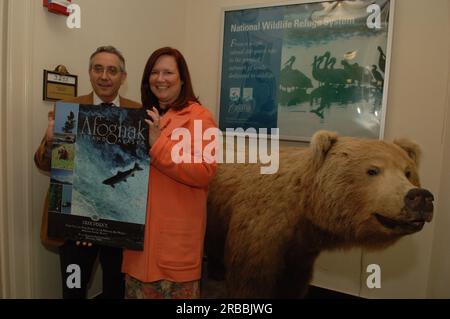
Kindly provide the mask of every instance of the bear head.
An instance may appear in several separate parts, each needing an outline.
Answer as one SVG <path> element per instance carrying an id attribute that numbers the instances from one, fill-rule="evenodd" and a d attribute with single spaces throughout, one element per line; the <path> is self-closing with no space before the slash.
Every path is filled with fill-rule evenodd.
<path id="1" fill-rule="evenodd" d="M 433 215 L 433 195 L 427 190 L 420 187 L 418 169 L 421 153 L 419 146 L 408 139 L 395 140 L 393 143 L 377 140 L 346 137 L 338 137 L 335 132 L 319 131 L 312 138 L 310 148 L 310 179 L 311 195 L 306 208 L 306 216 L 312 223 L 339 240 L 342 247 L 358 245 L 367 248 L 384 248 L 392 244 L 401 237 L 421 230 L 425 222 L 430 222 Z"/>

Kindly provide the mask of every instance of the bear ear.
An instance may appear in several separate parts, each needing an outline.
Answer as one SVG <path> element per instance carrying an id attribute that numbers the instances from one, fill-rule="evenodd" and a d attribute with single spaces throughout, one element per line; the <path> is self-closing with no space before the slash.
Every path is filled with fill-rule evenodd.
<path id="1" fill-rule="evenodd" d="M 400 138 L 402 139 L 396 139 L 394 140 L 394 144 L 395 144 L 402 148 L 407 154 L 415 163 L 418 168 L 420 161 L 421 157 L 421 153 L 422 153 L 419 145 L 414 142 L 410 140 L 405 138 Z"/>
<path id="2" fill-rule="evenodd" d="M 321 131 L 316 132 L 313 136 L 311 140 L 310 148 L 312 149 L 313 157 L 316 164 L 321 165 L 325 159 L 328 152 L 336 142 L 338 138 L 337 133 L 335 132 L 321 130 Z"/>

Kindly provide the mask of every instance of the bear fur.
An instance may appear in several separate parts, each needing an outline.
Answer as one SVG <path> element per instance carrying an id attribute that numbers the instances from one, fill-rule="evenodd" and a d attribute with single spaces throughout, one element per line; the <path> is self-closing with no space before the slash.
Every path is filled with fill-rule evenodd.
<path id="1" fill-rule="evenodd" d="M 401 237 L 421 230 L 425 222 L 431 221 L 433 212 L 433 194 L 421 188 L 417 171 L 421 153 L 418 145 L 406 139 L 390 142 L 337 136 L 335 132 L 319 131 L 314 135 L 308 148 L 285 147 L 280 149 L 280 167 L 278 173 L 271 175 L 261 175 L 258 164 L 219 164 L 216 176 L 211 184 L 208 199 L 208 221 L 205 245 L 207 257 L 208 277 L 216 280 L 225 279 L 226 293 L 223 297 L 236 298 L 301 298 L 306 294 L 308 285 L 312 277 L 314 263 L 321 251 L 341 248 L 362 247 L 372 249 L 383 249 L 393 244 Z"/>

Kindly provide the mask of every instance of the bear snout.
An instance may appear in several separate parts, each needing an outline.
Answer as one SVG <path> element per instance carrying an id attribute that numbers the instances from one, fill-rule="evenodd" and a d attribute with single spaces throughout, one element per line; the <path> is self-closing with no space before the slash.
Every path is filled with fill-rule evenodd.
<path id="1" fill-rule="evenodd" d="M 405 206 L 409 212 L 417 216 L 417 218 L 429 222 L 431 221 L 433 214 L 434 206 L 433 204 L 434 198 L 433 194 L 429 191 L 425 189 L 419 188 L 414 188 L 409 190 L 404 199 Z"/>

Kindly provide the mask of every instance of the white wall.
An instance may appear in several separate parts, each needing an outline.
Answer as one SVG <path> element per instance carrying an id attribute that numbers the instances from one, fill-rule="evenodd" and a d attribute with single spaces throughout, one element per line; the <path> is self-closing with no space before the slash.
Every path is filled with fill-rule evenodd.
<path id="1" fill-rule="evenodd" d="M 6 164 L 5 153 L 3 149 L 5 144 L 5 121 L 4 108 L 0 107 L 0 234 L 4 234 L 6 229 L 3 222 L 6 216 L 6 184 L 5 173 Z M 6 53 L 5 55 L 6 45 L 6 27 L 5 29 L 6 21 L 6 9 L 4 0 L 0 0 L 0 105 L 5 105 L 4 95 L 5 77 L 5 67 L 6 61 L 5 62 Z M 0 236 L 0 298 L 3 298 L 5 285 L 2 281 L 4 277 L 5 263 L 4 254 L 4 237 Z"/>
<path id="2" fill-rule="evenodd" d="M 442 283 L 442 289 L 432 289 L 438 280 L 428 281 L 433 243 L 434 228 L 438 220 L 440 224 L 440 237 L 446 241 L 436 239 L 433 255 L 445 255 L 446 259 L 436 260 L 435 268 L 443 271 L 450 262 L 450 253 L 444 249 L 449 235 L 442 230 L 450 228 L 450 220 L 447 216 L 450 203 L 443 205 L 450 187 L 447 173 L 443 164 L 443 145 L 450 145 L 449 137 L 442 141 L 445 115 L 449 107 L 447 98 L 449 66 L 448 55 L 450 43 L 449 33 L 449 0 L 434 0 L 426 5 L 420 0 L 396 0 L 394 28 L 385 135 L 385 140 L 391 140 L 396 137 L 408 137 L 418 142 L 422 147 L 424 155 L 420 171 L 423 186 L 435 193 L 437 208 L 435 221 L 431 224 L 427 224 L 422 232 L 405 238 L 389 249 L 382 252 L 372 253 L 364 251 L 361 260 L 359 251 L 327 253 L 320 257 L 317 267 L 314 281 L 317 285 L 367 297 L 423 298 L 429 296 L 429 291 L 442 296 L 445 290 L 448 296 L 450 289 L 444 287 L 449 281 Z M 220 57 L 221 7 L 278 3 L 274 1 L 228 0 L 188 0 L 186 46 L 195 88 L 203 103 L 215 111 L 217 110 L 219 65 Z M 367 264 L 380 264 L 382 272 L 382 289 L 370 290 L 365 286 L 367 275 L 365 271 Z M 442 192 L 440 183 L 444 183 Z M 449 151 L 447 146 L 447 160 Z"/>
<path id="3" fill-rule="evenodd" d="M 6 46 L 4 53 L 5 66 L 3 76 L 5 83 L 2 99 L 2 105 L 1 120 L 5 125 L 2 131 L 4 142 L 1 146 L 2 157 L 5 161 L 2 179 L 6 179 L 6 184 L 2 206 L 7 210 L 1 221 L 2 259 L 3 292 L 4 297 L 15 296 L 30 297 L 32 289 L 32 273 L 31 256 L 33 252 L 31 246 L 33 241 L 31 215 L 31 167 L 29 157 L 29 151 L 31 143 L 31 125 L 32 119 L 29 115 L 29 108 L 30 96 L 28 79 L 31 72 L 31 52 L 30 47 L 31 39 L 27 31 L 31 25 L 31 11 L 24 1 L 4 1 L 8 3 L 4 8 L 7 13 L 7 20 L 4 25 L 6 32 L 4 33 Z"/>
<path id="4" fill-rule="evenodd" d="M 448 245 L 450 242 L 450 232 L 448 231 L 450 223 L 450 199 L 448 195 L 450 192 L 450 172 L 448 164 L 450 161 L 450 81 L 450 48 L 448 48 L 447 54 L 442 54 L 443 59 L 447 56 L 448 71 L 447 84 L 448 89 L 445 104 L 447 105 L 446 114 L 444 118 L 445 125 L 442 143 L 444 148 L 441 172 L 441 184 L 440 184 L 438 212 L 435 221 L 435 229 L 433 243 L 431 266 L 430 270 L 428 290 L 428 296 L 432 298 L 450 298 L 450 255 Z M 447 35 L 450 34 L 450 27 L 447 25 Z M 450 16 L 450 4 L 447 9 L 448 16 Z"/>

